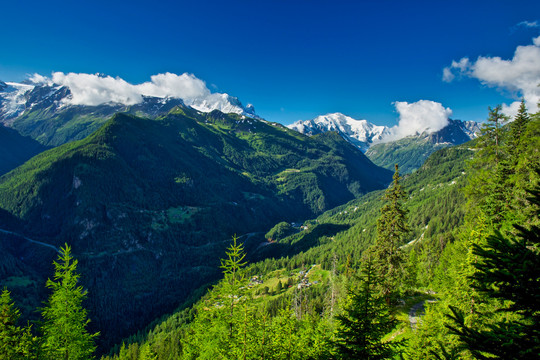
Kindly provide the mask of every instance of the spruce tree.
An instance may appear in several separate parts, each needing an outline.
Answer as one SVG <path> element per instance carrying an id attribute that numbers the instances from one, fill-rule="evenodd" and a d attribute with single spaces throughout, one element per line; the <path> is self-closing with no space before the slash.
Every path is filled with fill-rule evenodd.
<path id="1" fill-rule="evenodd" d="M 388 304 L 390 303 L 392 295 L 399 289 L 403 270 L 404 257 L 400 247 L 409 231 L 407 220 L 407 212 L 403 207 L 402 201 L 406 199 L 407 195 L 401 185 L 398 165 L 396 164 L 391 186 L 387 189 L 383 198 L 387 203 L 381 208 L 381 214 L 377 221 L 377 237 L 374 249 L 374 257 L 376 270 L 380 281 L 380 289 Z"/>
<path id="2" fill-rule="evenodd" d="M 76 271 L 78 262 L 71 254 L 71 248 L 66 244 L 60 251 L 58 262 L 54 261 L 55 272 L 53 280 L 48 279 L 46 285 L 52 292 L 45 306 L 42 310 L 43 322 L 41 329 L 43 336 L 43 350 L 47 358 L 52 360 L 65 359 L 91 359 L 95 350 L 94 339 L 98 334 L 90 334 L 87 329 L 88 324 L 90 321 L 87 317 L 87 312 L 81 304 L 88 293 L 78 284 L 80 275 Z"/>
<path id="3" fill-rule="evenodd" d="M 458 336 L 465 347 L 476 357 L 480 359 L 494 358 L 499 359 L 537 359 L 540 352 L 540 275 L 538 269 L 540 269 L 540 227 L 534 225 L 529 229 L 519 226 L 515 226 L 517 233 L 513 239 L 506 236 L 497 231 L 487 239 L 487 244 L 483 246 L 473 245 L 473 253 L 481 259 L 473 265 L 478 269 L 471 277 L 474 288 L 488 297 L 501 300 L 501 306 L 497 311 L 509 314 L 509 317 L 493 323 L 486 321 L 485 326 L 472 326 L 466 322 L 464 314 L 455 307 L 451 307 L 449 330 Z M 540 204 L 540 191 L 535 188 L 531 202 L 536 205 Z"/>
<path id="4" fill-rule="evenodd" d="M 336 317 L 339 324 L 334 344 L 337 359 L 385 359 L 392 358 L 396 351 L 396 343 L 382 341 L 383 337 L 396 326 L 397 321 L 391 314 L 384 297 L 377 294 L 376 287 L 378 280 L 375 270 L 369 257 L 362 271 L 358 287 L 349 289 L 347 302 L 342 313 Z"/>
<path id="5" fill-rule="evenodd" d="M 521 142 L 522 137 L 530 120 L 530 116 L 527 112 L 527 109 L 525 105 L 524 100 L 522 100 L 518 112 L 510 126 L 509 152 L 511 156 L 512 165 L 516 166 L 519 155 L 519 149 Z"/>
<path id="6" fill-rule="evenodd" d="M 229 299 L 229 311 L 230 309 L 229 318 L 229 335 L 232 339 L 233 333 L 233 329 L 234 309 L 235 303 L 239 297 L 240 284 L 243 278 L 239 272 L 246 264 L 244 260 L 246 256 L 243 245 L 237 242 L 238 239 L 235 234 L 232 238 L 232 244 L 227 249 L 226 258 L 221 260 L 221 267 L 223 270 L 226 285 L 225 290 L 226 295 Z"/>
<path id="7" fill-rule="evenodd" d="M 498 163 L 500 159 L 501 155 L 501 149 L 503 134 L 503 125 L 507 122 L 508 118 L 502 113 L 502 108 L 500 104 L 494 108 L 488 107 L 489 113 L 488 118 L 481 128 L 481 135 L 483 135 L 483 144 L 485 151 L 489 152 L 495 158 L 495 162 Z"/>
<path id="8" fill-rule="evenodd" d="M 5 360 L 28 359 L 33 358 L 33 345 L 36 342 L 30 331 L 30 327 L 22 328 L 17 325 L 20 316 L 20 312 L 15 306 L 14 302 L 12 301 L 10 292 L 5 288 L 4 288 L 0 297 L 0 360 Z"/>

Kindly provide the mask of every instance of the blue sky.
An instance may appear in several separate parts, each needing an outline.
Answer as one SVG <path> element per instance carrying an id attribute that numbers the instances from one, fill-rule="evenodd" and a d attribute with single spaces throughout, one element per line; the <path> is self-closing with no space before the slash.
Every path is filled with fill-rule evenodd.
<path id="1" fill-rule="evenodd" d="M 483 120 L 487 115 L 487 107 L 511 102 L 523 95 L 520 89 L 474 74 L 474 61 L 480 57 L 512 59 L 518 46 L 531 46 L 540 33 L 540 1 L 319 1 L 315 0 L 143 1 L 52 1 L 11 1 L 3 4 L 0 38 L 0 81 L 19 81 L 34 73 L 50 76 L 53 71 L 84 73 L 102 73 L 137 84 L 149 81 L 151 76 L 160 73 L 191 73 L 206 82 L 209 89 L 237 96 L 244 104 L 252 103 L 261 117 L 286 124 L 332 112 L 341 112 L 356 118 L 364 118 L 377 124 L 394 125 L 399 117 L 393 102 L 435 101 L 453 110 L 452 118 L 467 120 Z M 452 82 L 443 81 L 443 69 L 465 57 L 473 63 L 467 69 L 453 67 L 455 78 Z"/>

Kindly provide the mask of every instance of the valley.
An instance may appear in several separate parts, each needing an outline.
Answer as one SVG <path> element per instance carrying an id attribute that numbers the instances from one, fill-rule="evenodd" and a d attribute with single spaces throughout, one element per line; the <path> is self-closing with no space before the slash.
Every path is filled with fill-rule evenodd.
<path id="1" fill-rule="evenodd" d="M 92 345 L 83 351 L 101 356 L 103 360 L 161 358 L 240 358 L 248 353 L 255 358 L 274 352 L 276 358 L 332 358 L 347 348 L 347 341 L 379 331 L 375 342 L 386 347 L 389 354 L 407 354 L 411 359 L 454 352 L 468 359 L 473 352 L 462 348 L 463 335 L 441 321 L 446 317 L 479 336 L 486 336 L 481 328 L 468 327 L 459 316 L 471 306 L 486 309 L 486 315 L 473 315 L 475 321 L 488 327 L 500 320 L 499 310 L 522 321 L 524 333 L 536 325 L 529 316 L 504 306 L 476 286 L 477 274 L 486 269 L 470 258 L 497 236 L 522 237 L 527 245 L 517 249 L 535 262 L 534 234 L 516 232 L 522 225 L 534 233 L 539 223 L 535 203 L 540 132 L 538 114 L 521 113 L 512 123 L 504 124 L 496 107 L 490 114 L 495 128 L 451 119 L 442 129 L 380 143 L 387 131 L 336 113 L 296 126 L 305 133 L 246 114 L 247 108 L 226 114 L 218 110 L 199 111 L 177 99 L 144 99 L 137 107 L 101 106 L 60 106 L 62 100 L 46 100 L 54 94 L 68 94 L 57 87 L 35 105 L 10 114 L 6 152 L 15 153 L 21 148 L 33 150 L 13 160 L 0 179 L 0 276 L 4 300 L 18 305 L 23 320 L 38 324 L 40 316 L 36 311 L 48 296 L 52 276 L 56 279 L 63 260 L 75 259 L 88 318 L 87 329 Z M 364 301 L 370 314 L 361 316 L 367 329 L 349 333 L 346 326 L 359 314 L 355 306 Z M 35 93 L 43 88 L 35 87 L 26 96 L 35 100 Z M 25 340 L 29 345 L 40 341 L 38 336 Z M 492 141 L 494 132 L 504 145 Z M 26 336 L 38 334 L 26 327 Z M 522 348 L 538 346 L 516 343 Z"/>

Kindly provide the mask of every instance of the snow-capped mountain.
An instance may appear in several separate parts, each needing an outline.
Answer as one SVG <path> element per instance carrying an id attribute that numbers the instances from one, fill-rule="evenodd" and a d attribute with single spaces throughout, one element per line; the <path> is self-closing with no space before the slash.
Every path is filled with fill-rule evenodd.
<path id="1" fill-rule="evenodd" d="M 449 119 L 447 126 L 440 130 L 432 133 L 424 133 L 417 136 L 420 138 L 429 138 L 430 141 L 435 144 L 441 144 L 458 145 L 473 139 L 477 137 L 480 132 L 480 124 L 474 121 L 466 121 Z"/>
<path id="2" fill-rule="evenodd" d="M 449 119 L 447 125 L 441 130 L 434 132 L 424 132 L 420 134 L 412 135 L 397 140 L 375 144 L 368 149 L 366 155 L 371 161 L 380 166 L 390 170 L 394 169 L 395 164 L 400 165 L 400 172 L 405 173 L 409 173 L 421 167 L 425 160 L 434 152 L 443 148 L 462 144 L 477 137 L 480 131 L 480 124 L 473 121 L 465 121 Z"/>
<path id="3" fill-rule="evenodd" d="M 222 93 L 205 93 L 198 97 L 191 97 L 184 100 L 180 98 L 171 96 L 158 97 L 138 94 L 131 103 L 124 101 L 112 101 L 88 104 L 81 104 L 81 88 L 77 89 L 77 99 L 69 86 L 56 84 L 51 81 L 34 82 L 28 81 L 21 83 L 0 81 L 0 124 L 14 128 L 25 136 L 29 136 L 48 146 L 56 146 L 68 141 L 80 139 L 94 131 L 105 121 L 114 114 L 118 112 L 125 112 L 153 118 L 165 114 L 177 106 L 188 106 L 200 112 L 210 112 L 216 110 L 226 113 L 234 113 L 259 120 L 252 105 L 243 106 L 238 98 Z M 84 89 L 92 94 L 95 89 Z"/>
<path id="4" fill-rule="evenodd" d="M 336 131 L 352 144 L 358 147 L 361 151 L 365 152 L 373 145 L 386 142 L 392 137 L 392 128 L 375 125 L 365 120 L 358 120 L 340 113 L 334 113 L 332 114 L 322 115 L 310 120 L 298 121 L 288 126 L 289 128 L 310 136 L 329 131 Z M 449 119 L 448 124 L 443 129 L 433 132 L 428 131 L 411 136 L 420 140 L 426 139 L 433 144 L 440 144 L 455 145 L 463 143 L 476 137 L 480 130 L 480 126 L 478 122 L 455 120 Z"/>
<path id="5" fill-rule="evenodd" d="M 330 131 L 336 131 L 351 143 L 359 148 L 364 152 L 375 142 L 379 142 L 386 136 L 390 134 L 388 126 L 378 126 L 371 123 L 366 120 L 358 120 L 340 113 L 334 113 L 332 114 L 322 115 L 310 120 L 298 121 L 288 126 L 289 128 L 310 136 L 320 133 Z"/>
<path id="6" fill-rule="evenodd" d="M 9 82 L 5 83 L 0 80 L 0 121 L 5 124 L 10 119 L 14 118 L 21 114 L 25 110 L 28 101 L 25 95 L 33 90 L 35 86 L 26 84 Z"/>
<path id="7" fill-rule="evenodd" d="M 48 83 L 33 83 L 29 82 L 23 83 L 7 82 L 5 83 L 0 81 L 0 122 L 8 125 L 13 122 L 13 119 L 36 106 L 42 107 L 48 107 L 54 104 L 55 110 L 69 106 L 73 106 L 71 100 L 73 96 L 68 86 L 64 86 Z M 224 93 L 212 93 L 207 95 L 185 100 L 175 97 L 168 96 L 163 98 L 150 96 L 141 96 L 142 101 L 135 104 L 136 108 L 144 108 L 146 104 L 155 107 L 156 104 L 165 105 L 169 103 L 176 103 L 180 102 L 202 112 L 210 112 L 214 110 L 218 110 L 226 113 L 235 113 L 254 118 L 258 118 L 252 105 L 243 106 L 239 99 Z M 114 107 L 126 105 L 118 102 L 111 101 L 100 105 L 105 104 Z"/>

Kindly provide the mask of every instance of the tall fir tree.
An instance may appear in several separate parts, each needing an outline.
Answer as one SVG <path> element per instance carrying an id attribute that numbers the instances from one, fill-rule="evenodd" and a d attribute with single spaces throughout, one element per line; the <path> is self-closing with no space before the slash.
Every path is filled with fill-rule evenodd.
<path id="1" fill-rule="evenodd" d="M 490 153 L 494 158 L 495 163 L 498 163 L 501 157 L 501 150 L 503 135 L 503 126 L 508 120 L 507 116 L 502 113 L 502 105 L 498 105 L 494 108 L 488 107 L 489 114 L 488 118 L 481 128 L 481 132 L 484 150 Z"/>
<path id="2" fill-rule="evenodd" d="M 514 167 L 516 165 L 520 155 L 519 150 L 521 144 L 521 140 L 526 130 L 527 126 L 530 121 L 530 117 L 527 111 L 524 100 L 522 100 L 518 112 L 515 117 L 514 120 L 510 125 L 510 137 L 508 142 L 509 152 L 511 159 L 511 163 Z"/>
<path id="3" fill-rule="evenodd" d="M 501 300 L 497 312 L 510 315 L 494 323 L 486 319 L 484 326 L 472 326 L 466 322 L 464 314 L 454 306 L 449 309 L 453 312 L 449 315 L 451 322 L 448 327 L 452 333 L 457 335 L 463 344 L 477 359 L 537 359 L 540 352 L 540 275 L 538 270 L 540 266 L 540 226 L 533 225 L 528 229 L 516 225 L 517 234 L 512 239 L 497 231 L 489 237 L 485 246 L 473 245 L 473 252 L 481 260 L 474 264 L 477 270 L 471 277 L 474 288 L 489 298 Z M 540 205 L 540 191 L 537 187 L 532 193 L 531 203 L 536 206 Z"/>
<path id="4" fill-rule="evenodd" d="M 17 323 L 20 316 L 20 311 L 15 306 L 14 302 L 12 301 L 10 292 L 5 287 L 0 297 L 0 360 L 8 360 L 31 359 L 38 355 L 35 349 L 38 340 L 31 335 L 30 327 L 22 328 Z"/>
<path id="5" fill-rule="evenodd" d="M 232 339 L 233 334 L 234 314 L 235 303 L 240 296 L 240 285 L 243 278 L 239 271 L 248 263 L 244 261 L 246 254 L 244 250 L 243 244 L 238 243 L 238 239 L 235 234 L 232 238 L 232 243 L 227 249 L 226 253 L 227 257 L 221 260 L 221 266 L 224 274 L 226 287 L 225 289 L 226 295 L 229 299 L 230 318 L 229 325 L 229 335 Z"/>
<path id="6" fill-rule="evenodd" d="M 347 301 L 343 313 L 336 317 L 339 323 L 335 343 L 334 341 L 336 359 L 389 359 L 395 355 L 397 343 L 383 341 L 383 337 L 396 326 L 397 320 L 391 315 L 389 307 L 383 297 L 377 293 L 376 286 L 379 280 L 369 256 L 363 269 L 358 287 L 349 289 Z"/>
<path id="7" fill-rule="evenodd" d="M 78 262 L 71 254 L 71 248 L 66 244 L 60 251 L 58 262 L 54 261 L 55 272 L 53 280 L 48 279 L 46 285 L 52 292 L 45 306 L 42 310 L 43 322 L 41 329 L 43 336 L 43 350 L 47 359 L 83 360 L 92 359 L 95 349 L 94 340 L 98 333 L 92 334 L 88 333 L 87 326 L 90 321 L 87 316 L 87 312 L 81 304 L 86 297 L 87 293 L 82 286 L 78 284 L 80 276 L 76 271 Z"/>
<path id="8" fill-rule="evenodd" d="M 407 212 L 404 208 L 402 202 L 407 198 L 407 194 L 402 188 L 400 181 L 399 169 L 396 163 L 392 185 L 387 189 L 383 198 L 386 202 L 382 208 L 380 216 L 377 221 L 377 237 L 375 245 L 373 249 L 374 260 L 377 273 L 380 280 L 380 290 L 389 304 L 392 297 L 400 287 L 403 269 L 404 257 L 400 247 L 409 231 L 409 227 L 407 221 Z"/>

